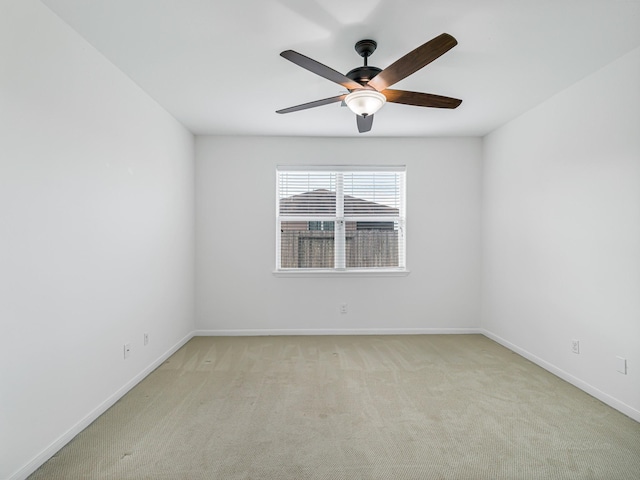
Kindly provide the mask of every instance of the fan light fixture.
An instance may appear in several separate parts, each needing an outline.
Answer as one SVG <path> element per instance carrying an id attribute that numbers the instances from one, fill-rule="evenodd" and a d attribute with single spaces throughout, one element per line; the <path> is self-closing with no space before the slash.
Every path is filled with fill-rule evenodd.
<path id="1" fill-rule="evenodd" d="M 369 89 L 362 89 L 360 90 L 354 90 L 345 97 L 344 101 L 351 111 L 358 115 L 365 117 L 375 113 L 385 104 L 386 98 L 383 94 L 375 90 Z"/>

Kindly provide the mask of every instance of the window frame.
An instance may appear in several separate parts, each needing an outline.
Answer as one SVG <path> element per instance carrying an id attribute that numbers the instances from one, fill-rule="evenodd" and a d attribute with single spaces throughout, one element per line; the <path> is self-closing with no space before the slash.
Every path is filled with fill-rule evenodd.
<path id="1" fill-rule="evenodd" d="M 405 276 L 409 274 L 407 266 L 407 253 L 406 208 L 407 186 L 406 178 L 407 172 L 406 165 L 381 165 L 358 166 L 349 165 L 337 166 L 279 165 L 276 169 L 276 197 L 275 208 L 276 250 L 274 275 L 286 277 L 345 276 Z M 344 216 L 344 202 L 343 181 L 338 181 L 336 187 L 336 208 L 335 217 L 315 218 L 311 219 L 312 215 L 307 216 L 306 221 L 334 221 L 335 249 L 341 249 L 343 263 L 335 265 L 331 268 L 281 268 L 281 261 L 282 235 L 281 223 L 287 221 L 305 221 L 303 217 L 280 216 L 280 174 L 285 172 L 292 173 L 319 173 L 338 174 L 359 173 L 401 173 L 401 187 L 399 195 L 399 213 L 397 217 L 355 216 Z M 346 267 L 346 249 L 345 245 L 346 237 L 345 226 L 347 222 L 384 222 L 398 222 L 398 239 L 399 243 L 398 252 L 398 266 L 390 267 L 364 267 L 360 268 Z"/>

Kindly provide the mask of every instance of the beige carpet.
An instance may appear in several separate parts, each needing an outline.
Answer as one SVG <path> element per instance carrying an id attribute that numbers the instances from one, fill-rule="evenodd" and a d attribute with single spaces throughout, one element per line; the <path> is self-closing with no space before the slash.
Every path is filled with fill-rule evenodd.
<path id="1" fill-rule="evenodd" d="M 640 424 L 481 335 L 427 336 L 198 337 L 193 339 L 30 477 L 36 479 L 417 479 L 423 480 L 546 479 L 638 480 L 640 476 Z"/>

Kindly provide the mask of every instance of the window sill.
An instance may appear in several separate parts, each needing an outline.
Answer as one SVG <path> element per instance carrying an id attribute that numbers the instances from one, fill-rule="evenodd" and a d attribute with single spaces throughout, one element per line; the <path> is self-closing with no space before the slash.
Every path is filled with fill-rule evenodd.
<path id="1" fill-rule="evenodd" d="M 298 269 L 294 270 L 277 270 L 272 272 L 275 277 L 293 277 L 298 278 L 317 277 L 404 277 L 409 275 L 410 271 L 408 270 L 356 270 L 352 269 L 346 270 L 331 270 L 309 269 Z"/>

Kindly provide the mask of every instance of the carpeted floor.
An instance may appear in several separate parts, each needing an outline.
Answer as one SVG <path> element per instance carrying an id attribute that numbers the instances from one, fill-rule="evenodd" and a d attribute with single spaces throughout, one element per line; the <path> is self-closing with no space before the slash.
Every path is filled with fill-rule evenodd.
<path id="1" fill-rule="evenodd" d="M 211 479 L 413 479 L 420 480 L 549 479 L 638 480 L 640 476 L 640 424 L 479 334 L 403 336 L 195 337 L 32 475 L 29 479 L 186 479 L 190 480 Z"/>

